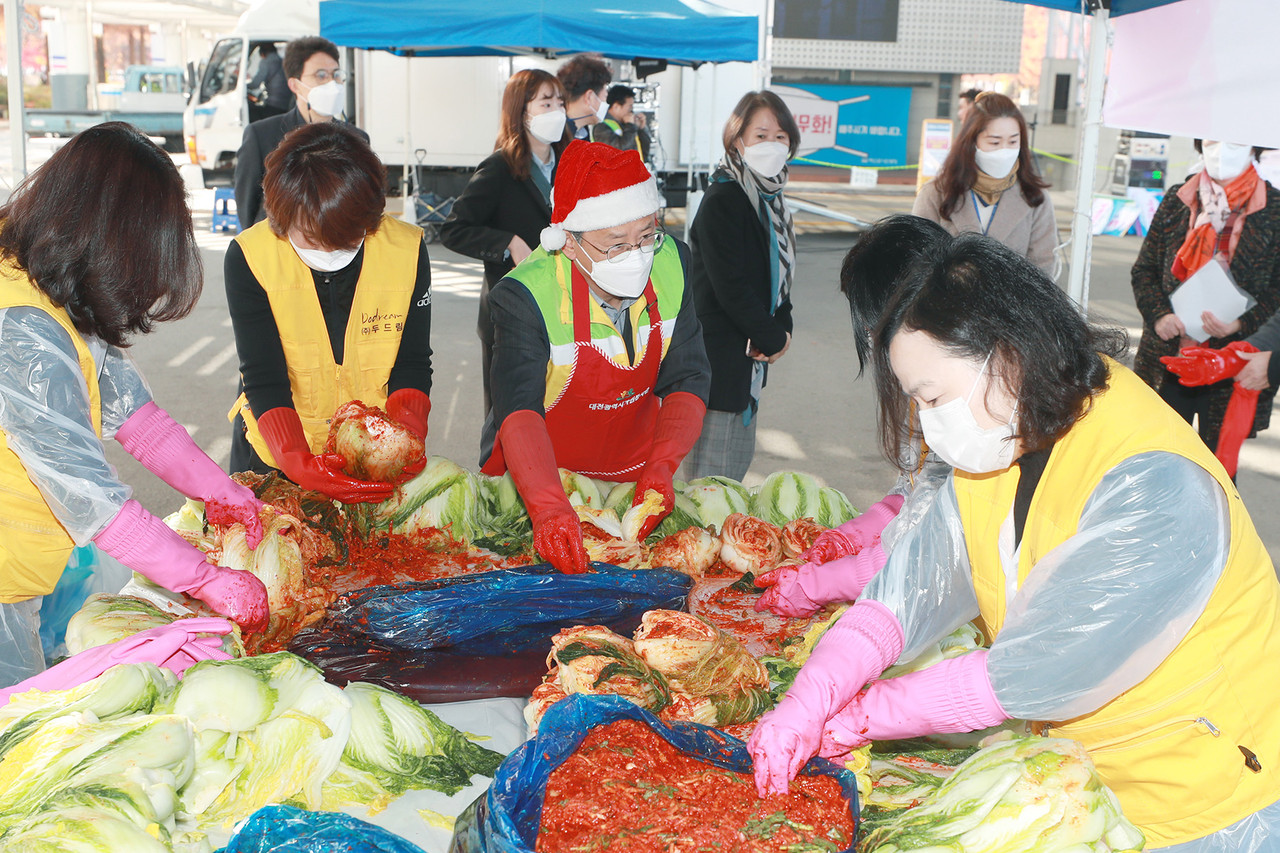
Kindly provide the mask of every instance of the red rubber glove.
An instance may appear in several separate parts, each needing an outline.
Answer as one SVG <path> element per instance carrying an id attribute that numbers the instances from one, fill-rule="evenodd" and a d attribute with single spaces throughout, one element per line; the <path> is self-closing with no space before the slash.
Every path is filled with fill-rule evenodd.
<path id="1" fill-rule="evenodd" d="M 431 407 L 429 396 L 416 388 L 402 388 L 391 393 L 387 398 L 386 411 L 388 416 L 412 431 L 425 442 L 428 430 L 428 418 Z"/>
<path id="2" fill-rule="evenodd" d="M 1220 430 L 1215 456 L 1223 465 L 1233 481 L 1237 474 L 1239 452 L 1244 440 L 1251 434 L 1255 421 L 1260 391 L 1243 387 L 1235 382 Z"/>
<path id="3" fill-rule="evenodd" d="M 508 416 L 501 425 L 498 436 L 506 463 L 533 524 L 534 544 L 539 555 L 562 573 L 571 574 L 583 573 L 589 570 L 589 557 L 583 545 L 581 527 L 576 513 L 564 492 L 555 459 L 554 450 L 542 416 L 532 410 L 519 410 Z"/>
<path id="4" fill-rule="evenodd" d="M 395 484 L 361 481 L 343 472 L 346 461 L 340 454 L 330 453 L 315 455 L 311 453 L 299 416 L 293 408 L 281 406 L 266 412 L 257 419 L 258 427 L 279 469 L 291 480 L 303 488 L 318 491 L 345 504 L 386 501 L 393 492 Z"/>
<path id="5" fill-rule="evenodd" d="M 904 739 L 931 734 L 978 731 L 1001 723 L 1010 718 L 995 696 L 986 667 L 988 651 L 983 649 L 942 661 L 923 670 L 895 678 L 873 682 L 830 720 L 824 730 L 819 756 L 836 758 L 872 741 Z"/>
<path id="6" fill-rule="evenodd" d="M 700 437 L 706 406 L 700 398 L 690 392 L 674 392 L 664 397 L 656 424 L 654 438 L 649 457 L 637 481 L 633 506 L 641 503 L 647 490 L 658 491 L 663 497 L 662 512 L 647 517 L 639 531 L 637 541 L 642 542 L 675 507 L 673 476 L 680 463 Z"/>
<path id="7" fill-rule="evenodd" d="M 6 704 L 12 695 L 32 690 L 45 692 L 71 689 L 99 676 L 113 665 L 134 663 L 152 663 L 181 675 L 187 667 L 201 660 L 227 660 L 232 656 L 221 649 L 221 638 L 202 636 L 207 634 L 222 635 L 231 633 L 232 625 L 224 619 L 212 617 L 177 619 L 172 623 L 151 628 L 109 644 L 87 649 L 16 685 L 0 690 L 0 705 Z"/>
<path id="8" fill-rule="evenodd" d="M 125 565 L 167 589 L 188 594 L 205 602 L 216 612 L 235 620 L 250 632 L 266 629 L 269 613 L 267 590 L 263 583 L 252 572 L 221 567 L 207 562 L 205 555 L 135 501 L 129 500 L 106 527 L 94 537 L 95 544 Z"/>
<path id="9" fill-rule="evenodd" d="M 1189 347 L 1182 349 L 1178 356 L 1161 356 L 1160 360 L 1168 370 L 1178 376 L 1181 383 L 1185 386 L 1197 386 L 1210 384 L 1233 377 L 1241 371 L 1247 362 L 1236 354 L 1237 349 L 1256 353 L 1257 349 L 1240 340 L 1218 350 L 1200 347 Z"/>
<path id="10" fill-rule="evenodd" d="M 125 421 L 116 434 L 115 439 L 146 468 L 188 498 L 206 503 L 206 518 L 217 524 L 241 523 L 245 526 L 249 548 L 256 548 L 263 536 L 263 529 L 258 514 L 262 504 L 250 489 L 231 480 L 223 470 L 196 445 L 184 427 L 174 421 L 168 413 L 153 401 L 147 403 Z"/>

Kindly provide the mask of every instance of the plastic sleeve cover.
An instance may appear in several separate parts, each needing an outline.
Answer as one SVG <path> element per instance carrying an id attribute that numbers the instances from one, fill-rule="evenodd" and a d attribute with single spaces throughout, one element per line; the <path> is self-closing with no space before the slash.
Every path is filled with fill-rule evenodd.
<path id="1" fill-rule="evenodd" d="M 140 370 L 129 353 L 114 346 L 108 346 L 103 356 L 98 363 L 98 373 L 104 441 L 114 438 L 119 429 L 127 420 L 147 403 L 153 401 L 153 394 Z"/>
<path id="2" fill-rule="evenodd" d="M 903 629 L 904 647 L 898 661 L 910 661 L 940 639 L 978 615 L 978 605 L 972 584 L 969 560 L 952 479 L 948 475 L 918 522 L 907 528 L 890 552 L 886 565 L 864 589 L 861 599 L 879 601 L 896 616 Z"/>
<path id="3" fill-rule="evenodd" d="M 1076 534 L 1041 558 L 1010 603 L 1001 632 L 992 646 L 987 666 L 998 701 L 1013 717 L 1032 720 L 1063 720 L 1093 711 L 1148 677 L 1185 636 L 1202 613 L 1224 568 L 1229 547 L 1230 520 L 1226 496 L 1214 478 L 1196 463 L 1170 452 L 1151 452 L 1127 459 L 1103 477 L 1085 505 Z"/>
<path id="4" fill-rule="evenodd" d="M 87 386 L 71 338 L 53 317 L 38 308 L 18 307 L 0 310 L 0 430 L 57 518 L 78 545 L 84 545 L 114 518 L 131 494 L 129 487 L 121 483 L 105 457 L 103 443 L 93 430 Z"/>
<path id="5" fill-rule="evenodd" d="M 885 527 L 881 534 L 881 546 L 889 553 L 910 528 L 919 523 L 932 504 L 935 497 L 952 472 L 951 467 L 933 452 L 927 452 L 917 471 L 900 475 L 891 493 L 904 495 L 904 502 L 897 515 Z"/>

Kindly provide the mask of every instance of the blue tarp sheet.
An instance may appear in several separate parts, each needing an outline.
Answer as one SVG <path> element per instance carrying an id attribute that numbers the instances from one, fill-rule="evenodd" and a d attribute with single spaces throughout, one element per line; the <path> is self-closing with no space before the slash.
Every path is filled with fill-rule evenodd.
<path id="1" fill-rule="evenodd" d="M 343 47 L 388 50 L 402 55 L 446 56 L 519 55 L 534 51 L 552 53 L 596 52 L 615 59 L 651 58 L 686 64 L 708 62 L 753 61 L 758 58 L 759 18 L 700 0 L 657 0 L 610 2 L 571 0 L 489 0 L 467 3 L 456 0 L 320 0 L 321 35 Z"/>

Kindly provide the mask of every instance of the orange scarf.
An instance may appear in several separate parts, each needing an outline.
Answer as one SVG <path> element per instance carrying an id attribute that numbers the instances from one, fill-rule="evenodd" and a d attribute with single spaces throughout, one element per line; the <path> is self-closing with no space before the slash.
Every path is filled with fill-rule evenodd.
<path id="1" fill-rule="evenodd" d="M 1181 281 L 1185 281 L 1212 258 L 1220 240 L 1220 232 L 1225 225 L 1231 224 L 1231 232 L 1225 253 L 1228 263 L 1232 257 L 1247 215 L 1263 208 L 1266 202 L 1266 188 L 1253 167 L 1249 166 L 1243 173 L 1224 185 L 1216 183 L 1204 171 L 1187 181 L 1178 192 L 1178 197 L 1188 206 L 1190 213 L 1188 232 L 1174 259 L 1171 272 Z M 1233 223 L 1230 218 L 1233 213 L 1235 218 Z"/>

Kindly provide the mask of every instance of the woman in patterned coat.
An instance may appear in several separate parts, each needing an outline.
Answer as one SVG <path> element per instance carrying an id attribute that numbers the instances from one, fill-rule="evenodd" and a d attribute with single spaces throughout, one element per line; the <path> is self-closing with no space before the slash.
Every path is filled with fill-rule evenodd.
<path id="1" fill-rule="evenodd" d="M 1185 387 L 1158 359 L 1177 354 L 1182 347 L 1195 345 L 1171 307 L 1170 294 L 1216 254 L 1225 258 L 1236 284 L 1258 301 L 1238 319 L 1225 323 L 1209 314 L 1201 321 L 1211 337 L 1199 345 L 1216 349 L 1246 338 L 1258 330 L 1280 307 L 1280 193 L 1256 175 L 1248 147 L 1205 141 L 1202 147 L 1207 168 L 1182 184 L 1170 188 L 1157 210 L 1130 274 L 1135 300 L 1143 318 L 1143 332 L 1134 365 L 1134 371 L 1189 422 L 1199 415 L 1199 433 L 1211 450 L 1215 448 L 1234 381 L 1229 379 L 1207 386 Z M 1268 427 L 1275 387 L 1261 393 L 1251 435 Z"/>

